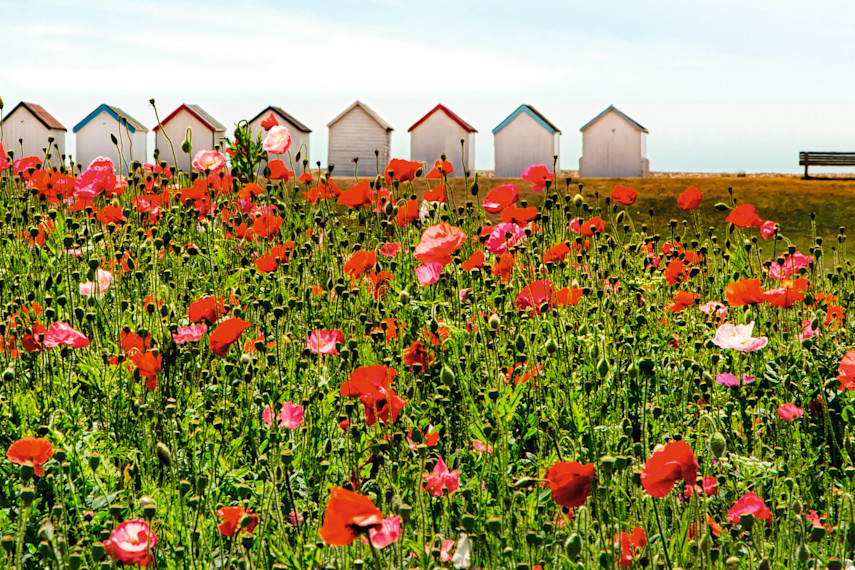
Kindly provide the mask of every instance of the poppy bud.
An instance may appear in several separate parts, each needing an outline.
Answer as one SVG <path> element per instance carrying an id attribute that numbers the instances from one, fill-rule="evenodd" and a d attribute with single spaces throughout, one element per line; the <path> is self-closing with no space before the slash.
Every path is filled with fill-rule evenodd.
<path id="1" fill-rule="evenodd" d="M 478 195 L 479 189 L 477 179 L 474 181 L 470 187 L 470 191 L 471 195 L 476 196 Z"/>
<path id="2" fill-rule="evenodd" d="M 708 529 L 704 534 L 699 543 L 699 549 L 703 552 L 708 554 L 711 547 L 712 540 Z"/>
<path id="3" fill-rule="evenodd" d="M 545 346 L 545 348 L 548 354 L 553 354 L 557 351 L 558 347 L 557 344 L 554 339 L 550 338 L 547 342 Z"/>
<path id="4" fill-rule="evenodd" d="M 3 372 L 3 380 L 8 383 L 8 382 L 12 382 L 16 379 L 16 374 L 14 368 L 10 366 Z"/>
<path id="5" fill-rule="evenodd" d="M 111 133 L 110 136 L 111 140 L 114 145 L 116 145 L 118 144 L 118 140 L 115 134 Z"/>
<path id="6" fill-rule="evenodd" d="M 604 358 L 598 362 L 597 368 L 598 372 L 601 377 L 605 377 L 609 371 L 609 365 L 607 360 Z"/>
<path id="7" fill-rule="evenodd" d="M 449 366 L 445 365 L 441 368 L 440 379 L 444 384 L 448 385 L 452 385 L 455 380 L 455 374 Z"/>
<path id="8" fill-rule="evenodd" d="M 796 500 L 791 506 L 792 510 L 796 515 L 800 515 L 803 511 L 803 505 L 800 500 Z"/>
<path id="9" fill-rule="evenodd" d="M 0 109 L 1 111 L 4 107 L 4 104 L 1 96 L 0 99 Z"/>
<path id="10" fill-rule="evenodd" d="M 403 304 L 408 304 L 410 301 L 410 295 L 408 291 L 406 290 L 402 290 L 399 294 L 399 301 Z"/>
<path id="11" fill-rule="evenodd" d="M 725 438 L 721 432 L 716 432 L 711 435 L 709 441 L 709 445 L 711 450 L 716 458 L 721 458 L 724 453 L 726 449 L 726 442 Z"/>
<path id="12" fill-rule="evenodd" d="M 162 465 L 169 467 L 172 465 L 172 454 L 167 445 L 162 442 L 158 442 L 155 449 L 157 457 Z"/>
<path id="13" fill-rule="evenodd" d="M 810 559 L 810 552 L 806 546 L 802 543 L 797 550 L 797 558 L 801 564 L 806 564 Z"/>
<path id="14" fill-rule="evenodd" d="M 571 559 L 575 559 L 580 555 L 582 548 L 582 544 L 581 537 L 576 533 L 572 533 L 567 539 L 564 544 L 564 549 L 567 556 Z"/>
<path id="15" fill-rule="evenodd" d="M 492 330 L 496 330 L 501 326 L 501 320 L 498 314 L 493 313 L 490 317 L 488 321 L 489 326 Z"/>

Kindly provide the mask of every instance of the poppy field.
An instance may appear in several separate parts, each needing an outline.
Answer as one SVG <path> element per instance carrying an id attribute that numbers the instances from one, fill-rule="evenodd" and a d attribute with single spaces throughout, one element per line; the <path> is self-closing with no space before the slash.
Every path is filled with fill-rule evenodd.
<path id="1" fill-rule="evenodd" d="M 0 429 L 0 566 L 10 568 L 350 569 L 505 568 L 519 570 L 574 568 L 851 568 L 855 550 L 855 429 L 855 337 L 847 315 L 855 295 L 843 226 L 834 241 L 800 234 L 796 247 L 788 219 L 773 219 L 738 190 L 711 202 L 700 179 L 672 201 L 681 218 L 655 228 L 636 212 L 661 198 L 620 183 L 604 192 L 554 174 L 551 165 L 532 165 L 513 183 L 482 185 L 470 175 L 452 184 L 445 155 L 428 165 L 395 158 L 370 179 L 343 180 L 352 164 L 313 168 L 271 116 L 256 140 L 238 125 L 223 152 L 176 144 L 174 151 L 193 156 L 193 172 L 176 172 L 173 152 L 153 164 L 130 164 L 128 177 L 107 157 L 72 167 L 55 156 L 19 157 L 0 148 L 0 195 L 4 204 L 0 300 L 3 359 Z"/>

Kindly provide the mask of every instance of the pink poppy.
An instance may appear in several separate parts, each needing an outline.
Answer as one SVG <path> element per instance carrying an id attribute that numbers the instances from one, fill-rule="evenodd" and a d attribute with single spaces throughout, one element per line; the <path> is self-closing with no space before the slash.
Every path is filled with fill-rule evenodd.
<path id="1" fill-rule="evenodd" d="M 328 330 L 317 329 L 311 332 L 307 341 L 307 346 L 312 353 L 319 354 L 338 355 L 339 353 L 336 347 L 336 343 L 344 343 L 345 337 L 342 331 L 336 329 Z"/>
<path id="2" fill-rule="evenodd" d="M 726 316 L 727 310 L 726 306 L 721 303 L 717 301 L 710 301 L 699 306 L 699 309 L 706 314 L 711 315 L 715 312 L 720 319 L 724 319 Z"/>
<path id="3" fill-rule="evenodd" d="M 483 453 L 493 453 L 493 447 L 489 445 L 485 445 L 484 443 L 479 440 L 473 440 L 472 447 L 476 450 Z"/>
<path id="4" fill-rule="evenodd" d="M 452 558 L 451 549 L 455 544 L 454 540 L 447 540 L 442 540 L 440 548 L 440 560 L 443 562 L 449 562 Z M 425 546 L 425 554 L 430 554 L 434 546 L 428 542 Z"/>
<path id="5" fill-rule="evenodd" d="M 797 250 L 793 255 L 787 255 L 783 264 L 779 264 L 773 260 L 769 267 L 769 277 L 776 279 L 785 279 L 789 278 L 795 274 L 799 273 L 802 268 L 809 269 L 810 263 L 814 261 L 814 257 L 806 256 Z"/>
<path id="6" fill-rule="evenodd" d="M 397 242 L 383 244 L 380 248 L 380 254 L 388 258 L 395 258 L 402 249 L 402 245 L 398 242 Z"/>
<path id="7" fill-rule="evenodd" d="M 279 422 L 279 427 L 285 427 L 292 430 L 297 428 L 303 423 L 304 417 L 304 409 L 302 405 L 291 403 L 293 402 L 283 402 L 281 410 L 278 416 Z M 272 408 L 268 405 L 263 409 L 262 418 L 264 422 L 268 427 L 272 427 Z"/>
<path id="8" fill-rule="evenodd" d="M 735 524 L 740 522 L 741 515 L 746 514 L 752 514 L 756 519 L 763 520 L 767 520 L 771 518 L 771 510 L 766 506 L 764 501 L 753 492 L 749 492 L 744 495 L 728 510 L 727 517 L 728 521 Z"/>
<path id="9" fill-rule="evenodd" d="M 451 262 L 451 254 L 458 250 L 467 238 L 466 234 L 458 228 L 442 222 L 428 228 L 424 231 L 414 252 L 414 257 L 423 263 L 436 262 L 445 265 Z"/>
<path id="10" fill-rule="evenodd" d="M 773 238 L 778 225 L 774 221 L 768 220 L 763 222 L 760 226 L 760 231 L 763 238 L 767 240 Z"/>
<path id="11" fill-rule="evenodd" d="M 388 517 L 382 520 L 379 527 L 375 526 L 370 527 L 368 533 L 371 544 L 374 548 L 381 549 L 397 541 L 401 534 L 401 519 L 397 516 L 392 517 Z"/>
<path id="12" fill-rule="evenodd" d="M 802 325 L 803 329 L 801 333 L 799 333 L 798 337 L 800 341 L 806 340 L 811 338 L 819 334 L 819 329 L 812 328 L 812 319 L 807 319 L 802 321 Z"/>
<path id="13" fill-rule="evenodd" d="M 67 345 L 73 348 L 84 348 L 90 345 L 90 340 L 82 333 L 72 328 L 68 323 L 62 322 L 55 322 L 50 325 L 45 335 L 44 344 L 45 348 L 52 348 L 61 345 Z"/>
<path id="14" fill-rule="evenodd" d="M 137 564 L 144 567 L 149 566 L 151 549 L 157 544 L 158 540 L 146 521 L 141 520 L 129 520 L 118 525 L 112 532 L 109 539 L 104 542 L 104 547 L 108 555 L 115 560 L 127 565 Z"/>
<path id="15" fill-rule="evenodd" d="M 743 352 L 754 352 L 761 349 L 767 345 L 768 341 L 767 337 L 751 337 L 755 323 L 753 321 L 746 325 L 735 325 L 730 323 L 726 323 L 719 326 L 712 341 L 716 346 L 726 349 L 731 349 Z"/>
<path id="16" fill-rule="evenodd" d="M 277 125 L 270 128 L 269 132 L 262 144 L 265 151 L 275 154 L 283 154 L 287 152 L 291 145 L 292 139 L 290 131 L 287 127 L 281 125 Z"/>
<path id="17" fill-rule="evenodd" d="M 494 227 L 485 243 L 485 248 L 490 252 L 496 255 L 502 255 L 510 246 L 511 248 L 526 237 L 525 229 L 514 223 L 499 223 Z"/>
<path id="18" fill-rule="evenodd" d="M 89 281 L 79 284 L 79 291 L 82 296 L 93 296 L 97 299 L 101 299 L 108 290 L 113 279 L 113 275 L 109 272 L 99 268 L 96 273 L 97 283 Z"/>
<path id="19" fill-rule="evenodd" d="M 100 170 L 105 171 L 109 173 L 115 173 L 115 166 L 112 160 L 108 157 L 103 156 L 99 156 L 92 160 L 86 170 Z"/>
<path id="20" fill-rule="evenodd" d="M 449 471 L 441 456 L 440 456 L 431 474 L 427 473 L 423 474 L 425 481 L 423 489 L 427 491 L 434 496 L 444 496 L 443 486 L 449 494 L 458 489 L 459 485 L 459 474 L 458 470 Z"/>
<path id="21" fill-rule="evenodd" d="M 419 282 L 423 286 L 427 286 L 435 283 L 439 280 L 443 266 L 439 263 L 435 262 L 430 262 L 414 269 L 414 271 Z"/>
<path id="22" fill-rule="evenodd" d="M 738 377 L 730 373 L 723 373 L 716 376 L 716 382 L 722 386 L 731 387 L 737 387 L 752 383 L 756 380 L 752 375 L 744 374 Z"/>
<path id="23" fill-rule="evenodd" d="M 204 322 L 199 324 L 196 324 L 185 327 L 179 327 L 172 337 L 175 343 L 179 345 L 200 340 L 207 331 L 207 326 Z"/>
<path id="24" fill-rule="evenodd" d="M 555 177 L 554 173 L 550 172 L 545 165 L 533 165 L 528 168 L 521 174 L 521 178 L 532 183 L 534 191 L 542 191 L 545 189 L 546 181 L 554 182 Z"/>
<path id="25" fill-rule="evenodd" d="M 192 164 L 194 168 L 201 172 L 207 171 L 211 173 L 217 173 L 225 167 L 226 159 L 225 155 L 219 151 L 211 150 L 200 150 L 194 157 Z"/>
<path id="26" fill-rule="evenodd" d="M 786 421 L 792 421 L 796 419 L 801 418 L 804 414 L 804 410 L 798 407 L 791 403 L 785 403 L 778 408 L 778 413 L 781 418 Z"/>

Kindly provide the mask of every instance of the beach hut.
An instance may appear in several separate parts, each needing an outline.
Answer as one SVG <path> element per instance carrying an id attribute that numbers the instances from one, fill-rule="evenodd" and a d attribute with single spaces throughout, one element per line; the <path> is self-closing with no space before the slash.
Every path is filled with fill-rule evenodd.
<path id="1" fill-rule="evenodd" d="M 597 177 L 612 177 L 616 178 L 649 176 L 649 161 L 646 157 L 646 139 L 648 130 L 612 105 L 604 110 L 581 128 L 583 135 L 583 154 L 579 161 L 580 171 L 579 176 L 584 178 Z"/>
<path id="2" fill-rule="evenodd" d="M 334 176 L 353 176 L 354 170 L 353 159 L 358 158 L 358 166 L 356 170 L 357 176 L 375 176 L 378 171 L 377 166 L 378 160 L 381 173 L 390 160 L 391 133 L 394 129 L 379 117 L 375 112 L 362 102 L 356 101 L 327 124 L 329 132 L 328 151 L 328 164 L 335 165 Z M 375 151 L 379 151 L 379 158 L 375 158 Z"/>
<path id="3" fill-rule="evenodd" d="M 145 163 L 147 159 L 147 128 L 118 107 L 102 104 L 94 110 L 74 127 L 76 149 L 74 157 L 75 162 L 85 168 L 97 157 L 104 156 L 111 159 L 120 173 L 127 174 L 131 165 L 135 161 Z M 117 144 L 113 143 L 112 136 L 116 136 Z"/>
<path id="4" fill-rule="evenodd" d="M 528 104 L 522 104 L 493 130 L 495 157 L 495 177 L 502 178 L 512 177 L 517 178 L 530 166 L 538 164 L 546 165 L 551 172 L 555 155 L 559 155 L 559 140 L 561 131 L 540 113 Z"/>
<path id="5" fill-rule="evenodd" d="M 478 132 L 470 125 L 442 104 L 439 104 L 409 128 L 410 138 L 410 160 L 426 163 L 426 172 L 430 171 L 442 153 L 446 153 L 446 159 L 452 163 L 454 170 L 450 177 L 464 176 L 464 171 L 471 174 L 474 170 L 475 139 L 474 134 Z M 464 142 L 461 149 L 461 138 Z"/>
<path id="6" fill-rule="evenodd" d="M 260 124 L 272 113 L 279 124 L 287 127 L 290 131 L 292 139 L 292 144 L 290 150 L 292 157 L 296 157 L 298 150 L 301 154 L 300 160 L 309 159 L 309 142 L 311 130 L 305 125 L 277 106 L 268 106 L 252 119 L 248 123 L 248 128 L 252 134 L 254 140 L 258 134 L 262 134 L 262 141 L 266 135 L 266 131 Z M 300 167 L 296 163 L 295 168 Z"/>
<path id="7" fill-rule="evenodd" d="M 59 153 L 54 147 L 51 153 L 51 163 L 59 165 L 65 152 L 65 141 L 67 129 L 42 107 L 35 103 L 19 102 L 2 120 L 2 143 L 6 151 L 14 151 L 15 158 L 20 158 L 28 156 L 37 156 L 43 159 L 45 155 L 45 150 L 50 146 L 49 137 L 54 137 L 54 145 L 59 148 Z"/>
<path id="8" fill-rule="evenodd" d="M 165 118 L 153 129 L 155 133 L 155 147 L 158 153 L 159 160 L 172 164 L 173 160 L 172 150 L 174 147 L 176 165 L 178 169 L 187 172 L 192 171 L 192 160 L 196 153 L 202 150 L 213 150 L 219 148 L 223 152 L 222 141 L 226 131 L 225 127 L 206 112 L 200 106 L 193 104 L 182 104 Z M 188 127 L 191 131 L 191 152 L 189 156 L 181 149 Z M 167 135 L 172 143 L 171 148 Z"/>

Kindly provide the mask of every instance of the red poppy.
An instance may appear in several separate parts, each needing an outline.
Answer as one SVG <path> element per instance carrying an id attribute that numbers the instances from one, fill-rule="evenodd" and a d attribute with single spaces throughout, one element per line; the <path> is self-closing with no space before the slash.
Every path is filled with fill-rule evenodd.
<path id="1" fill-rule="evenodd" d="M 415 247 L 414 257 L 423 263 L 436 262 L 445 265 L 451 262 L 451 254 L 459 249 L 467 237 L 463 231 L 445 222 L 442 222 L 426 229 L 422 235 L 419 244 Z"/>
<path id="2" fill-rule="evenodd" d="M 7 451 L 6 457 L 9 461 L 20 465 L 31 464 L 34 466 L 34 474 L 40 476 L 46 473 L 41 466 L 51 458 L 54 452 L 52 445 L 47 439 L 31 437 L 23 437 L 12 444 Z"/>
<path id="3" fill-rule="evenodd" d="M 758 304 L 764 302 L 763 290 L 760 284 L 759 278 L 755 279 L 744 279 L 728 284 L 725 291 L 729 306 L 738 306 Z"/>
<path id="4" fill-rule="evenodd" d="M 585 237 L 592 237 L 595 233 L 598 234 L 605 230 L 605 222 L 598 216 L 593 216 L 590 220 L 583 222 L 579 222 L 578 232 Z"/>
<path id="5" fill-rule="evenodd" d="M 755 207 L 750 204 L 743 204 L 738 206 L 730 213 L 726 219 L 726 221 L 740 228 L 759 227 L 762 223 L 762 221 L 756 212 Z"/>
<path id="6" fill-rule="evenodd" d="M 415 200 L 410 200 L 402 207 L 398 208 L 396 215 L 396 223 L 400 228 L 404 228 L 408 224 L 417 220 L 419 216 L 419 203 Z"/>
<path id="7" fill-rule="evenodd" d="M 749 492 L 744 495 L 728 510 L 727 517 L 728 521 L 735 524 L 740 522 L 740 517 L 745 514 L 752 514 L 757 520 L 767 520 L 771 518 L 771 511 L 766 505 L 764 501 L 753 492 Z"/>
<path id="8" fill-rule="evenodd" d="M 350 276 L 353 281 L 362 276 L 365 272 L 373 268 L 376 264 L 376 252 L 373 251 L 357 250 L 345 264 L 342 271 L 346 275 Z"/>
<path id="9" fill-rule="evenodd" d="M 805 278 L 800 278 L 791 282 L 787 280 L 785 287 L 771 289 L 763 292 L 763 300 L 772 306 L 787 308 L 792 307 L 795 302 L 803 300 L 806 297 L 804 291 L 810 286 Z"/>
<path id="10" fill-rule="evenodd" d="M 391 187 L 394 180 L 403 183 L 414 180 L 418 172 L 423 166 L 421 162 L 402 160 L 404 159 L 392 159 L 383 171 L 384 176 L 387 186 Z"/>
<path id="11" fill-rule="evenodd" d="M 396 374 L 395 370 L 382 365 L 373 365 L 357 368 L 351 373 L 349 379 L 340 386 L 340 395 L 347 397 L 358 397 L 363 405 L 367 425 L 373 425 L 378 418 L 388 423 L 395 421 L 406 403 L 395 394 L 391 386 Z"/>
<path id="12" fill-rule="evenodd" d="M 435 202 L 448 203 L 447 193 L 445 185 L 440 185 L 436 187 L 428 190 L 423 193 L 423 200 L 429 202 Z"/>
<path id="13" fill-rule="evenodd" d="M 242 334 L 250 325 L 250 323 L 239 318 L 231 318 L 222 322 L 209 337 L 209 347 L 217 356 L 224 356 L 232 344 L 239 339 Z"/>
<path id="14" fill-rule="evenodd" d="M 583 290 L 580 288 L 569 288 L 565 287 L 555 293 L 555 304 L 558 306 L 574 305 L 583 297 Z"/>
<path id="15" fill-rule="evenodd" d="M 219 531 L 223 536 L 231 537 L 238 533 L 241 529 L 240 523 L 243 516 L 248 516 L 253 520 L 241 530 L 250 534 L 256 527 L 259 521 L 258 516 L 248 510 L 244 510 L 244 506 L 234 506 L 232 507 L 222 507 L 216 510 L 216 514 L 221 518 L 225 520 L 217 526 Z"/>
<path id="16" fill-rule="evenodd" d="M 832 326 L 836 328 L 843 326 L 845 319 L 845 313 L 843 308 L 837 305 L 828 305 L 825 318 L 822 324 L 827 327 Z"/>
<path id="17" fill-rule="evenodd" d="M 574 508 L 584 505 L 590 492 L 591 483 L 594 477 L 594 464 L 581 464 L 577 462 L 565 462 L 561 461 L 548 468 L 546 475 L 553 498 L 557 504 L 567 508 Z"/>
<path id="18" fill-rule="evenodd" d="M 195 302 L 190 304 L 187 310 L 188 319 L 193 323 L 197 323 L 205 320 L 212 324 L 216 322 L 220 316 L 227 312 L 224 307 L 223 299 L 219 297 L 204 297 Z"/>
<path id="19" fill-rule="evenodd" d="M 120 225 L 128 220 L 122 212 L 122 209 L 117 206 L 104 206 L 98 214 L 98 221 L 105 225 L 112 223 L 113 224 Z"/>
<path id="20" fill-rule="evenodd" d="M 516 203 L 519 198 L 519 187 L 513 184 L 506 184 L 498 186 L 486 194 L 482 202 L 482 206 L 485 211 L 489 213 L 497 213 L 501 212 L 506 208 Z"/>
<path id="21" fill-rule="evenodd" d="M 566 242 L 560 242 L 560 243 L 547 249 L 544 253 L 543 258 L 544 264 L 559 261 L 563 261 L 566 255 L 571 251 Z"/>
<path id="22" fill-rule="evenodd" d="M 403 351 L 403 359 L 404 365 L 409 367 L 412 372 L 414 364 L 420 364 L 423 372 L 426 369 L 429 363 L 433 361 L 433 356 L 428 353 L 424 348 L 420 340 L 416 340 L 407 348 Z"/>
<path id="23" fill-rule="evenodd" d="M 518 310 L 522 311 L 530 309 L 539 314 L 543 312 L 553 301 L 553 291 L 551 281 L 547 279 L 534 282 L 523 288 L 518 295 L 515 301 L 515 306 Z"/>
<path id="24" fill-rule="evenodd" d="M 505 223 L 515 223 L 521 226 L 525 225 L 536 218 L 538 213 L 537 208 L 533 207 L 519 208 L 512 204 L 501 212 L 501 220 Z"/>
<path id="25" fill-rule="evenodd" d="M 484 252 L 479 249 L 468 258 L 461 266 L 463 269 L 463 271 L 472 271 L 472 270 L 480 267 L 484 267 Z"/>
<path id="26" fill-rule="evenodd" d="M 501 282 L 506 283 L 510 280 L 513 268 L 516 260 L 512 254 L 508 252 L 504 252 L 497 262 L 493 264 L 491 272 L 492 276 L 500 278 Z"/>
<path id="27" fill-rule="evenodd" d="M 269 131 L 273 127 L 279 125 L 279 123 L 275 116 L 274 112 L 272 110 L 266 118 L 261 121 L 260 125 L 265 131 Z"/>
<path id="28" fill-rule="evenodd" d="M 431 179 L 440 179 L 443 175 L 447 176 L 455 171 L 451 162 L 446 160 L 445 161 L 437 160 L 433 168 L 424 178 Z"/>
<path id="29" fill-rule="evenodd" d="M 268 178 L 270 180 L 282 180 L 286 183 L 292 177 L 294 176 L 294 172 L 287 168 L 283 160 L 279 159 L 276 159 L 268 162 L 268 166 L 270 171 Z"/>
<path id="30" fill-rule="evenodd" d="M 247 199 L 251 199 L 263 193 L 264 191 L 262 187 L 256 183 L 250 182 L 238 191 L 238 196 Z"/>
<path id="31" fill-rule="evenodd" d="M 632 205 L 635 201 L 638 193 L 633 189 L 619 185 L 616 185 L 611 194 L 612 201 L 627 206 Z"/>
<path id="32" fill-rule="evenodd" d="M 703 195 L 695 186 L 691 186 L 683 192 L 678 198 L 678 207 L 682 210 L 694 210 L 702 203 Z"/>
<path id="33" fill-rule="evenodd" d="M 255 218 L 252 229 L 255 235 L 262 238 L 269 238 L 278 235 L 280 231 L 280 227 L 284 219 L 271 213 L 265 213 Z"/>
<path id="34" fill-rule="evenodd" d="M 367 181 L 363 181 L 344 191 L 339 195 L 337 203 L 352 209 L 359 208 L 372 203 L 370 183 Z"/>
<path id="35" fill-rule="evenodd" d="M 686 441 L 671 441 L 662 449 L 653 453 L 647 461 L 641 476 L 642 486 L 651 496 L 661 498 L 666 496 L 671 490 L 676 482 L 681 479 L 690 484 L 694 484 L 697 476 L 698 462 L 691 448 Z"/>
<path id="36" fill-rule="evenodd" d="M 674 285 L 682 283 L 688 280 L 689 274 L 684 262 L 680 260 L 673 259 L 665 269 L 664 274 L 666 281 L 669 285 Z"/>
<path id="37" fill-rule="evenodd" d="M 383 521 L 382 513 L 369 498 L 340 487 L 332 487 L 330 497 L 324 516 L 324 521 L 319 533 L 325 543 L 331 546 L 344 546 L 349 545 L 356 539 L 358 535 L 367 533 L 369 529 L 378 527 Z"/>
<path id="38" fill-rule="evenodd" d="M 157 389 L 157 374 L 162 370 L 162 356 L 159 354 L 155 356 L 151 351 L 147 352 L 135 352 L 131 359 L 133 363 L 139 371 L 140 375 L 146 379 L 146 387 L 151 390 Z"/>
<path id="39" fill-rule="evenodd" d="M 635 527 L 631 534 L 624 532 L 615 535 L 614 540 L 615 544 L 620 543 L 621 549 L 621 555 L 617 563 L 618 567 L 625 568 L 631 566 L 635 556 L 636 550 L 643 548 L 647 541 L 647 537 L 643 529 L 639 527 Z"/>

